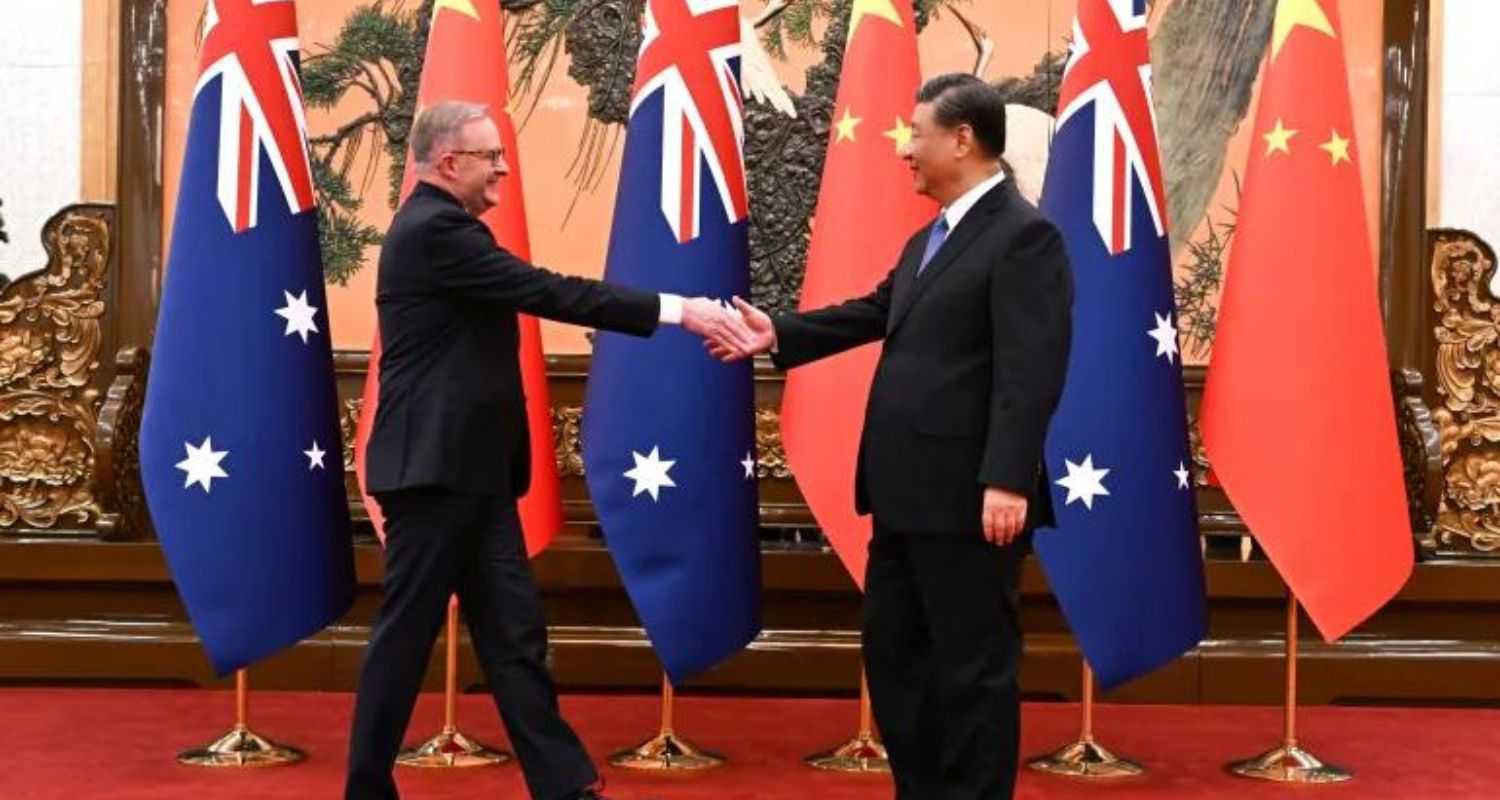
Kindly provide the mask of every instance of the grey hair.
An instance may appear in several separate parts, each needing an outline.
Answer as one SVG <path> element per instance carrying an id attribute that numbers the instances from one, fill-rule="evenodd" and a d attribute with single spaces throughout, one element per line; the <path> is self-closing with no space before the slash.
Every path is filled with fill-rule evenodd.
<path id="1" fill-rule="evenodd" d="M 488 105 L 461 101 L 444 101 L 423 110 L 414 123 L 410 133 L 410 139 L 413 158 L 418 165 L 432 165 L 440 144 L 450 140 L 466 125 L 472 122 L 489 118 Z"/>

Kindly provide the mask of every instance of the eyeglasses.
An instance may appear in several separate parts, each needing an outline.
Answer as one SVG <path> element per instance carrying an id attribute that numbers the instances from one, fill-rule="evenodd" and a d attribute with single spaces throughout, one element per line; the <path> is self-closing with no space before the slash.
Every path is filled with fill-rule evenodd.
<path id="1" fill-rule="evenodd" d="M 495 149 L 477 150 L 452 150 L 451 153 L 457 155 L 467 155 L 487 160 L 493 165 L 498 165 L 504 154 L 504 150 L 500 148 Z"/>

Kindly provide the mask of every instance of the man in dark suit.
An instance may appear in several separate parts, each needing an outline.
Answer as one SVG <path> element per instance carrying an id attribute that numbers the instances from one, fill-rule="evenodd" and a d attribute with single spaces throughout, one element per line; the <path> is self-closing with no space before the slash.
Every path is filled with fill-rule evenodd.
<path id="1" fill-rule="evenodd" d="M 1061 394 L 1069 348 L 1072 294 L 1070 270 L 1059 232 L 1021 196 L 1001 168 L 1005 137 L 1004 102 L 997 91 L 970 75 L 946 75 L 931 80 L 919 92 L 907 152 L 917 190 L 940 202 L 941 216 L 912 236 L 888 277 L 871 294 L 833 307 L 772 318 L 737 299 L 754 343 L 747 352 L 720 340 L 710 350 L 726 360 L 769 350 L 779 368 L 789 369 L 872 341 L 885 340 L 868 398 L 854 498 L 860 513 L 874 513 L 864 604 L 863 645 L 874 712 L 886 743 L 900 800 L 991 800 L 1012 796 L 1018 759 L 1020 634 L 1016 577 L 1032 527 L 1054 522 L 1042 452 L 1047 426 Z"/>
<path id="2" fill-rule="evenodd" d="M 377 498 L 386 520 L 384 596 L 361 670 L 353 724 L 346 798 L 376 800 L 398 797 L 391 773 L 450 594 L 457 592 L 476 650 L 532 793 L 539 800 L 597 799 L 598 775 L 577 737 L 559 714 L 555 690 L 545 664 L 547 641 L 540 599 L 528 564 L 516 503 L 529 484 L 529 442 L 518 354 L 517 312 L 647 337 L 663 322 L 734 339 L 726 323 L 739 318 L 707 299 L 650 294 L 535 268 L 498 246 L 479 216 L 499 202 L 499 180 L 509 172 L 497 129 L 484 106 L 446 101 L 424 111 L 410 133 L 418 183 L 394 219 L 381 251 L 376 298 L 382 344 L 379 405 L 367 451 L 365 489 Z"/>

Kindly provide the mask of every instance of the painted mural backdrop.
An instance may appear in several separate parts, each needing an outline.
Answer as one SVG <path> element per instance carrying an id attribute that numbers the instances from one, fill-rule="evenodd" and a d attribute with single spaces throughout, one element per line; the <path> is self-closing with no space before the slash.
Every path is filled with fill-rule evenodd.
<path id="1" fill-rule="evenodd" d="M 374 256 L 399 183 L 432 0 L 320 0 L 299 3 L 303 62 L 333 334 L 337 348 L 365 349 L 373 331 Z M 534 254 L 539 263 L 574 274 L 601 275 L 639 33 L 640 0 L 472 0 L 498 3 L 508 12 L 508 41 Z M 1253 136 L 1248 128 L 1266 44 L 1270 39 L 1275 0 L 1156 0 L 1150 7 L 1155 99 L 1166 176 L 1183 352 L 1189 364 L 1209 358 L 1225 258 L 1233 243 L 1239 181 Z M 758 303 L 778 310 L 796 305 L 851 0 L 741 0 L 746 39 L 757 44 L 745 57 L 747 151 L 752 211 L 753 294 Z M 1074 0 L 915 0 L 924 74 L 972 70 L 1001 87 L 1011 104 L 1008 160 L 1024 192 L 1034 198 L 1040 190 L 1060 73 L 1071 35 Z M 1379 190 L 1381 5 L 1363 0 L 1340 0 L 1372 238 Z M 169 4 L 167 203 L 172 209 L 203 2 Z M 543 339 L 550 353 L 588 352 L 582 330 L 547 323 Z M 860 0 L 866 7 L 904 0 Z"/>

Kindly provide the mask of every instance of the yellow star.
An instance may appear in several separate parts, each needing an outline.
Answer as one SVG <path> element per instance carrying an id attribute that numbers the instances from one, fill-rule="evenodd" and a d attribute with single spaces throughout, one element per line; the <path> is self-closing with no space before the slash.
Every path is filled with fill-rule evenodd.
<path id="1" fill-rule="evenodd" d="M 1318 0 L 1278 0 L 1273 26 L 1272 59 L 1276 58 L 1293 30 L 1299 26 L 1304 26 L 1323 33 L 1331 37 L 1336 37 L 1333 27 Z"/>
<path id="2" fill-rule="evenodd" d="M 1284 128 L 1282 120 L 1278 118 L 1274 129 L 1262 136 L 1267 141 L 1266 157 L 1277 151 L 1289 154 L 1289 142 L 1291 138 L 1298 134 L 1297 130 Z"/>
<path id="3" fill-rule="evenodd" d="M 1342 162 L 1350 162 L 1349 154 L 1350 140 L 1342 138 L 1337 131 L 1333 130 L 1329 141 L 1318 146 L 1330 154 L 1333 166 Z"/>
<path id="4" fill-rule="evenodd" d="M 893 0 L 854 0 L 850 18 L 848 38 L 845 45 L 853 41 L 854 36 L 865 16 L 872 16 L 884 19 L 900 27 L 902 26 L 901 18 L 893 3 Z"/>
<path id="5" fill-rule="evenodd" d="M 431 22 L 436 22 L 439 12 L 445 8 L 468 16 L 476 20 L 480 19 L 479 13 L 473 4 L 473 0 L 435 0 L 432 15 Z"/>
<path id="6" fill-rule="evenodd" d="M 906 148 L 913 136 L 912 129 L 898 116 L 896 119 L 896 126 L 891 130 L 884 132 L 885 136 L 895 141 L 898 154 Z"/>
<path id="7" fill-rule="evenodd" d="M 855 129 L 862 122 L 862 118 L 856 118 L 852 116 L 851 108 L 845 107 L 843 118 L 836 122 L 837 134 L 835 141 L 855 141 Z"/>

